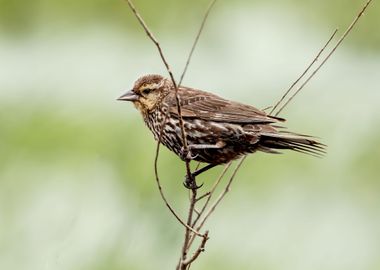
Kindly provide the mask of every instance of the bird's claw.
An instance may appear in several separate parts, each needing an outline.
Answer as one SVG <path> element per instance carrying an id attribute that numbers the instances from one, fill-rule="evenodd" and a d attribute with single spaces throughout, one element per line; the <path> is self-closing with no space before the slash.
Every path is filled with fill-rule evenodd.
<path id="1" fill-rule="evenodd" d="M 198 154 L 194 155 L 192 155 L 192 153 L 190 149 L 185 149 L 183 146 L 180 151 L 180 156 L 182 160 L 194 160 L 197 156 L 198 158 Z"/>
<path id="2" fill-rule="evenodd" d="M 194 176 L 190 174 L 190 178 L 189 175 L 186 175 L 185 177 L 185 181 L 183 183 L 184 187 L 188 189 L 192 189 L 192 190 L 201 188 L 203 186 L 203 182 L 202 184 L 198 186 L 196 183 L 195 178 Z"/>

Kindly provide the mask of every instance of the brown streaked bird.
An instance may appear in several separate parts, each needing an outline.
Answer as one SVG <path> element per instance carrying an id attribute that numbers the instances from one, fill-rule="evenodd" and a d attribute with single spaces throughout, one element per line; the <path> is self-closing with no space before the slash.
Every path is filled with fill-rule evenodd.
<path id="1" fill-rule="evenodd" d="M 281 150 L 287 149 L 299 152 L 318 156 L 324 153 L 324 145 L 316 141 L 310 136 L 285 131 L 277 124 L 286 120 L 271 116 L 252 106 L 224 99 L 211 93 L 187 87 L 181 86 L 178 90 L 185 132 L 189 151 L 185 153 L 183 145 L 175 96 L 175 89 L 171 80 L 158 75 L 145 75 L 138 79 L 131 90 L 118 98 L 118 100 L 131 101 L 140 112 L 146 124 L 152 132 L 157 141 L 160 136 L 161 127 L 166 117 L 166 123 L 162 130 L 161 141 L 165 146 L 175 153 L 183 160 L 193 160 L 209 164 L 192 174 L 195 176 L 219 164 L 227 163 L 244 155 L 258 151 L 270 153 L 277 153 Z"/>

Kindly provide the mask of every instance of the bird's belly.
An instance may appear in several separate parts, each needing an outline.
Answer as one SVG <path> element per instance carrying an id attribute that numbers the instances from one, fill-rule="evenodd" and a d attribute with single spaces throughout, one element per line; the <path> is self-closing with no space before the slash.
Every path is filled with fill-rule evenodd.
<path id="1" fill-rule="evenodd" d="M 220 149 L 212 149 L 192 150 L 192 155 L 196 161 L 208 163 L 213 164 L 219 164 L 228 163 L 229 161 L 237 159 L 243 155 L 249 153 L 241 149 L 237 149 L 236 147 L 232 146 L 226 146 Z"/>
<path id="2" fill-rule="evenodd" d="M 251 142 L 247 142 L 247 136 L 243 129 L 240 125 L 208 121 L 204 121 L 199 119 L 184 119 L 184 125 L 187 142 L 187 145 L 199 147 L 205 146 L 204 149 L 195 148 L 190 150 L 192 159 L 201 162 L 216 164 L 222 164 L 238 158 L 245 154 L 254 152 Z M 167 122 L 162 131 L 161 141 L 164 145 L 183 159 L 184 157 L 183 148 L 182 135 L 178 119 L 172 119 Z M 157 141 L 159 137 L 159 130 L 150 126 L 150 128 L 154 134 Z M 216 145 L 221 142 L 223 142 L 223 146 L 220 148 L 207 147 Z"/>

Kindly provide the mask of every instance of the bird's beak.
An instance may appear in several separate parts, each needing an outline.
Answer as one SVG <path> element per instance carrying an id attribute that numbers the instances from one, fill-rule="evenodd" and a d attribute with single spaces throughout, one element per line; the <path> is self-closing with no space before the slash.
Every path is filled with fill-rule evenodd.
<path id="1" fill-rule="evenodd" d="M 117 100 L 126 101 L 137 101 L 139 98 L 139 96 L 132 90 L 129 91 L 119 97 Z"/>

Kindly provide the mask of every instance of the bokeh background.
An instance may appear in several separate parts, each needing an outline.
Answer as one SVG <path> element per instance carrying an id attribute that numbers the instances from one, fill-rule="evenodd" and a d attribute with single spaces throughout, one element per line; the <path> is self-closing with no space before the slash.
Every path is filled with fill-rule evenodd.
<path id="1" fill-rule="evenodd" d="M 154 180 L 153 165 L 155 143 L 137 111 L 130 104 L 114 101 L 142 74 L 153 73 L 167 74 L 155 48 L 141 29 L 123 0 L 73 0 L 0 0 L 0 269 L 29 270 L 173 269 L 179 255 L 184 230 L 174 219 L 161 201 Z M 207 225 L 211 238 L 204 253 L 192 268 L 197 269 L 230 269 L 295 270 L 299 269 L 370 270 L 380 269 L 380 108 L 380 5 L 375 1 L 349 37 L 317 76 L 282 114 L 291 130 L 318 136 L 328 147 L 328 154 L 321 160 L 292 152 L 281 155 L 256 154 L 249 157 L 240 171 L 231 191 Z M 212 91 L 225 97 L 263 108 L 273 104 L 304 69 L 335 28 L 345 29 L 364 2 L 351 0 L 317 1 L 239 1 L 218 1 L 210 17 L 185 79 L 185 85 Z M 208 1 L 136 0 L 136 5 L 160 41 L 176 75 L 180 74 Z M 162 181 L 169 199 L 181 214 L 186 212 L 187 192 L 182 185 L 184 167 L 175 156 L 163 148 L 159 162 Z M 202 177 L 206 186 L 222 169 L 218 168 Z"/>

